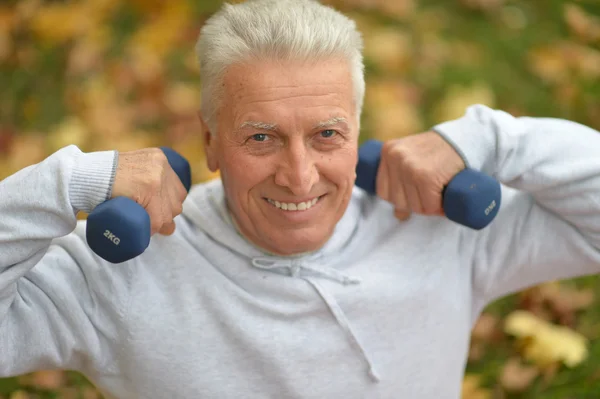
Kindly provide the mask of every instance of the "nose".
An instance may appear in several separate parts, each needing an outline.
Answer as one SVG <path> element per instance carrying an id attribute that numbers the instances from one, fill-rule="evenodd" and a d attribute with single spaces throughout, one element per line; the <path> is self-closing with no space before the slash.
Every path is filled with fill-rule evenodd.
<path id="1" fill-rule="evenodd" d="M 275 174 L 275 183 L 279 185 L 288 188 L 295 196 L 306 196 L 310 194 L 314 185 L 319 179 L 317 168 L 310 149 L 303 143 L 290 143 L 282 153 L 282 160 L 279 165 Z"/>

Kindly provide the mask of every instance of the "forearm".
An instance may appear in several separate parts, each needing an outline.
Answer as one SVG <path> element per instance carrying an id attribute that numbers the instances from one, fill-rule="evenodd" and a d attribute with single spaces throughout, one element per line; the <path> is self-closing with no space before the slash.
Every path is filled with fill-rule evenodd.
<path id="1" fill-rule="evenodd" d="M 600 248 L 600 133 L 588 127 L 566 120 L 543 118 L 515 118 L 505 113 L 480 106 L 470 108 L 463 118 L 436 126 L 434 129 L 458 149 L 468 166 L 490 174 L 505 185 L 530 194 L 539 205 L 574 225 Z"/>
<path id="2" fill-rule="evenodd" d="M 494 177 L 505 186 L 500 213 L 486 229 L 477 232 L 463 231 L 465 250 L 471 254 L 472 277 L 475 303 L 482 306 L 497 298 L 545 281 L 569 278 L 598 273 L 600 269 L 600 133 L 592 129 L 572 122 L 555 119 L 516 118 L 505 113 L 480 106 L 470 108 L 463 118 L 436 126 L 434 130 L 447 139 L 462 156 L 467 166 L 484 172 Z"/>
<path id="3" fill-rule="evenodd" d="M 6 294 L 12 284 L 40 261 L 53 239 L 64 236 L 72 232 L 77 222 L 76 214 L 80 210 L 88 212 L 107 197 L 112 179 L 115 154 L 111 152 L 83 153 L 75 146 L 69 146 L 53 154 L 40 163 L 26 168 L 0 182 L 0 316 L 5 311 L 10 301 Z"/>

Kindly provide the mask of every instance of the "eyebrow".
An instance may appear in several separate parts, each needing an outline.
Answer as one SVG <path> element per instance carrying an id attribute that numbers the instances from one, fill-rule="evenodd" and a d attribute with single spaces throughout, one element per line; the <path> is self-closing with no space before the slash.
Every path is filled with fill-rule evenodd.
<path id="1" fill-rule="evenodd" d="M 259 130 L 276 131 L 278 130 L 278 125 L 273 123 L 264 122 L 258 121 L 244 121 L 237 130 L 241 130 L 247 127 L 252 127 Z M 312 129 L 321 129 L 330 127 L 340 123 L 348 124 L 346 118 L 340 117 L 334 117 L 327 120 L 318 122 Z"/>
<path id="2" fill-rule="evenodd" d="M 239 130 L 240 130 L 246 127 L 252 127 L 261 130 L 275 131 L 279 128 L 276 124 L 263 122 L 253 121 L 246 121 L 240 125 Z"/>
<path id="3" fill-rule="evenodd" d="M 333 117 L 331 119 L 317 123 L 314 127 L 314 129 L 321 129 L 330 127 L 335 125 L 341 123 L 347 124 L 347 120 L 345 118 L 341 117 Z"/>

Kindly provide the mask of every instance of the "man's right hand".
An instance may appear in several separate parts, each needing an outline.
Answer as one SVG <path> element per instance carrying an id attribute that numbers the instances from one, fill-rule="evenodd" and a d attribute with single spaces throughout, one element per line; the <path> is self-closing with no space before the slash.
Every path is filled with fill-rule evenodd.
<path id="1" fill-rule="evenodd" d="M 119 153 L 118 166 L 112 190 L 111 198 L 122 196 L 130 198 L 143 207 L 150 216 L 151 226 L 151 234 L 171 235 L 175 230 L 174 218 L 182 212 L 182 205 L 187 195 L 187 191 L 179 178 L 170 165 L 163 151 L 158 148 L 149 148 L 140 150 Z"/>

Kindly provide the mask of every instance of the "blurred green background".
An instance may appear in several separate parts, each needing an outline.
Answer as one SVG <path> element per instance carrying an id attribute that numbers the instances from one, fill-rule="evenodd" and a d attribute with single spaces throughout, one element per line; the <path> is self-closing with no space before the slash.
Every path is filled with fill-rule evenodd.
<path id="1" fill-rule="evenodd" d="M 215 0 L 85 0 L 81 1 L 3 0 L 0 4 L 0 179 L 39 161 L 66 145 L 75 144 L 85 151 L 117 149 L 122 151 L 167 144 L 186 156 L 192 165 L 194 183 L 215 177 L 206 169 L 195 111 L 199 108 L 198 71 L 193 47 L 203 21 L 222 4 Z M 468 104 L 481 103 L 519 115 L 567 118 L 600 130 L 600 0 L 328 0 L 324 1 L 356 19 L 366 41 L 367 91 L 361 136 L 385 139 L 418 133 L 439 122 L 461 116 Z M 600 398 L 600 282 L 595 276 L 539 286 L 496 302 L 486 310 L 474 329 L 463 398 Z M 0 380 L 0 398 L 100 398 L 84 377 L 74 372 L 46 371 Z M 517 309 L 548 323 L 547 328 L 517 336 L 506 331 L 506 322 Z M 567 368 L 562 352 L 579 353 L 579 361 Z M 566 328 L 550 335 L 558 325 Z"/>

